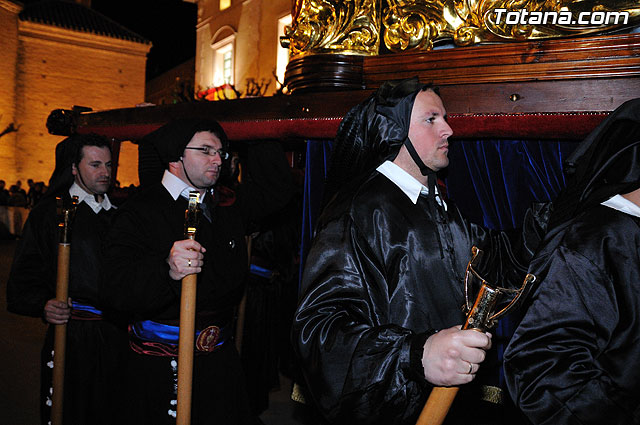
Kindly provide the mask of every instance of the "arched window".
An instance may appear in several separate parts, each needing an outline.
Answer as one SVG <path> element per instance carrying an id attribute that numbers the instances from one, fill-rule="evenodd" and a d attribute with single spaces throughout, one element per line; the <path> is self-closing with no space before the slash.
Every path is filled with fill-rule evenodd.
<path id="1" fill-rule="evenodd" d="M 221 28 L 217 31 L 212 39 L 211 47 L 214 51 L 213 66 L 213 77 L 212 86 L 220 86 L 224 84 L 234 84 L 234 70 L 235 38 L 236 33 L 234 29 L 228 26 Z"/>

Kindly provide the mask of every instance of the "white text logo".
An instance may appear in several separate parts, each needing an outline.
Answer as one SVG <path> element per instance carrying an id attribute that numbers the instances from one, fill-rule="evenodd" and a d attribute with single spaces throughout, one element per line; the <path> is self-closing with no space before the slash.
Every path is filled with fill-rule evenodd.
<path id="1" fill-rule="evenodd" d="M 509 25 L 543 25 L 548 24 L 571 25 L 608 25 L 627 24 L 629 19 L 629 11 L 619 12 L 605 11 L 589 12 L 579 12 L 576 18 L 570 11 L 534 11 L 530 12 L 525 9 L 514 11 L 508 11 L 504 8 L 494 9 L 496 17 L 495 24 L 505 23 Z"/>

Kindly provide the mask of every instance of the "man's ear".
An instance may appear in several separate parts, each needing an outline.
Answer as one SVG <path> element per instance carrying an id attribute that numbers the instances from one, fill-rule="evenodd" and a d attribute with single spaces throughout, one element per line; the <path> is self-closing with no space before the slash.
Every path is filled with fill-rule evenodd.
<path id="1" fill-rule="evenodd" d="M 72 175 L 75 176 L 77 175 L 78 171 L 76 166 L 75 163 L 72 163 Z"/>
<path id="2" fill-rule="evenodd" d="M 169 171 L 178 169 L 180 165 L 179 166 L 180 162 L 179 161 L 175 161 L 173 162 L 169 162 L 168 167 Z M 182 158 L 181 156 L 180 161 Z"/>

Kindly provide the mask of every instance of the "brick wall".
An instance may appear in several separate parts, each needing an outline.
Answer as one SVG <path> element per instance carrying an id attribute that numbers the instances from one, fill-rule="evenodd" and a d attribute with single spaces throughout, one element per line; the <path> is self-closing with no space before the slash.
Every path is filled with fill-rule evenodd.
<path id="1" fill-rule="evenodd" d="M 15 147 L 15 162 L 13 174 L 24 181 L 29 178 L 46 181 L 54 168 L 54 148 L 63 137 L 47 134 L 46 120 L 51 110 L 61 108 L 70 109 L 75 105 L 86 106 L 96 110 L 131 107 L 144 101 L 146 54 L 151 46 L 27 22 L 20 22 L 17 54 L 18 68 L 16 83 L 16 119 L 21 125 Z M 137 148 L 127 141 L 122 148 L 119 161 L 118 178 L 122 185 L 138 184 L 137 169 Z M 0 166 L 0 175 L 7 175 L 12 172 L 3 162 Z"/>
<path id="2" fill-rule="evenodd" d="M 0 66 L 0 132 L 4 131 L 10 124 L 15 123 L 15 99 L 16 69 L 18 38 L 17 28 L 18 24 L 17 16 L 21 9 L 17 4 L 0 0 L 0 62 L 3 66 Z M 17 177 L 15 169 L 15 149 L 17 137 L 17 133 L 11 132 L 0 137 L 0 179 L 5 180 L 8 186 L 16 181 Z"/>

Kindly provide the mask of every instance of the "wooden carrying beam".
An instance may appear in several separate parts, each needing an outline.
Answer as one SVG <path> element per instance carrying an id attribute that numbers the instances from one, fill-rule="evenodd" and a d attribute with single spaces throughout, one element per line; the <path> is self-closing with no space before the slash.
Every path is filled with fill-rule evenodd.
<path id="1" fill-rule="evenodd" d="M 80 133 L 95 132 L 120 140 L 136 141 L 174 118 L 187 117 L 213 118 L 221 122 L 231 140 L 271 139 L 301 141 L 308 139 L 333 139 L 342 118 L 348 110 L 365 99 L 386 80 L 414 77 L 438 85 L 454 131 L 454 138 L 566 139 L 579 140 L 591 131 L 606 115 L 627 100 L 640 97 L 640 34 L 620 34 L 614 35 L 522 42 L 372 56 L 363 59 L 360 78 L 366 89 L 346 91 L 325 91 L 341 86 L 319 87 L 317 93 L 307 91 L 278 96 L 209 102 L 205 101 L 145 107 L 127 108 L 95 112 L 78 112 L 74 128 Z"/>
<path id="2" fill-rule="evenodd" d="M 453 138 L 475 138 L 546 139 L 561 139 L 580 140 L 590 132 L 607 116 L 609 112 L 587 113 L 524 113 L 502 114 L 449 114 L 449 122 L 454 132 Z M 313 118 L 248 120 L 244 121 L 222 121 L 221 124 L 231 141 L 268 139 L 285 140 L 334 139 L 342 117 L 333 118 Z M 96 133 L 120 140 L 139 140 L 149 133 L 163 125 L 165 122 L 145 123 L 131 123 L 115 125 L 94 125 L 89 122 L 77 128 L 80 133 Z"/>

